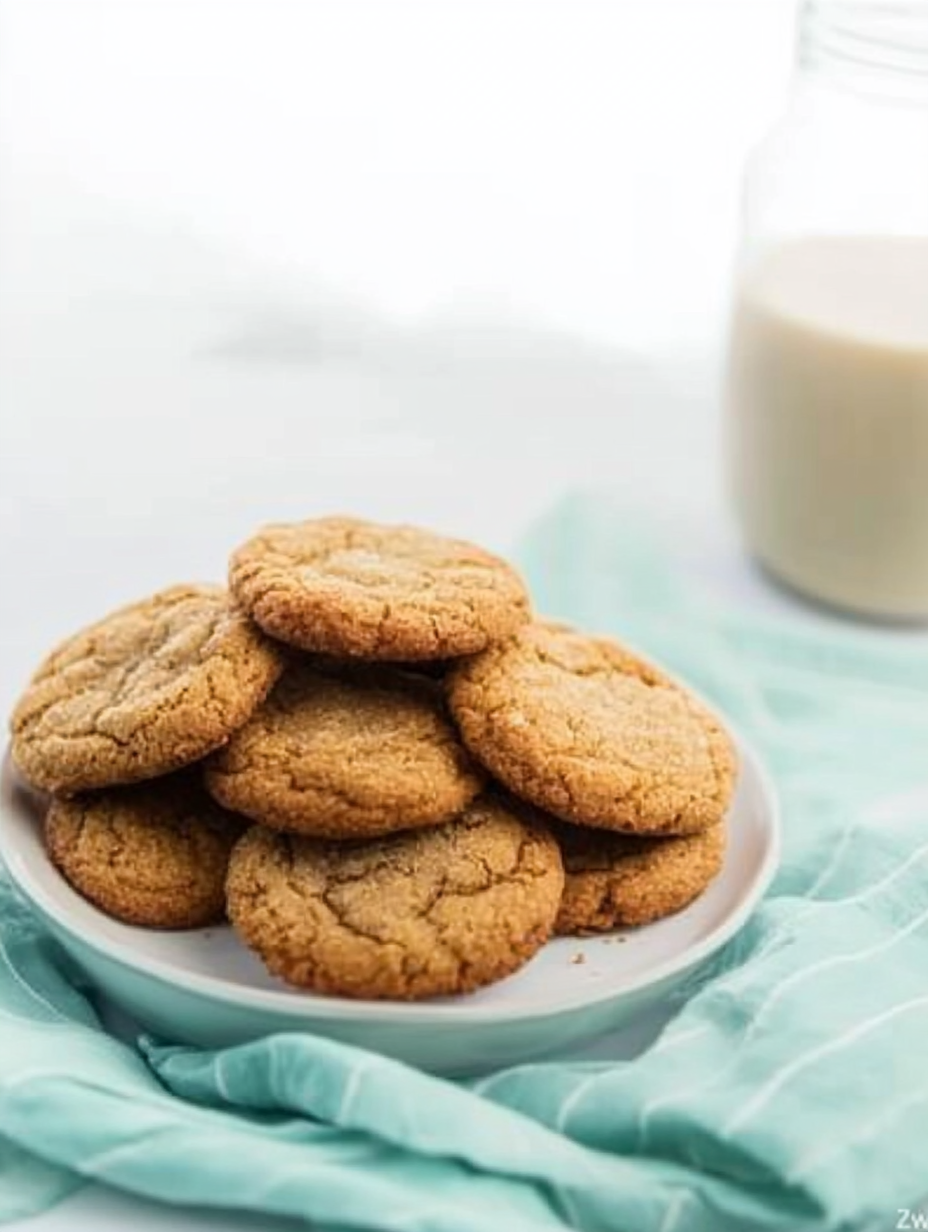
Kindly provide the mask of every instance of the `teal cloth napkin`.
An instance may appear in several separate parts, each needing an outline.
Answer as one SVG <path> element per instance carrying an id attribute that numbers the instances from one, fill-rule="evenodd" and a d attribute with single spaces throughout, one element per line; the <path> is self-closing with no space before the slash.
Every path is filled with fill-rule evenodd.
<path id="1" fill-rule="evenodd" d="M 69 978 L 58 951 L 3 882 L 0 889 L 0 1213 L 8 1219 L 45 1208 L 86 1176 L 159 1199 L 298 1215 L 321 1227 L 403 1232 L 528 1232 L 572 1228 L 593 1232 L 746 1232 L 750 1229 L 892 1229 L 928 1195 L 928 658 L 922 649 L 841 630 L 819 633 L 715 609 L 682 587 L 658 549 L 600 499 L 570 499 L 536 527 L 521 553 L 541 610 L 627 637 L 684 675 L 728 713 L 766 757 L 781 793 L 786 825 L 784 863 L 768 897 L 747 926 L 687 990 L 663 1032 L 632 1061 L 561 1060 L 519 1066 L 473 1082 L 446 1082 L 370 1054 L 306 1035 L 281 1036 L 213 1053 L 146 1039 L 131 1047 L 103 1030 L 90 1000 Z"/>

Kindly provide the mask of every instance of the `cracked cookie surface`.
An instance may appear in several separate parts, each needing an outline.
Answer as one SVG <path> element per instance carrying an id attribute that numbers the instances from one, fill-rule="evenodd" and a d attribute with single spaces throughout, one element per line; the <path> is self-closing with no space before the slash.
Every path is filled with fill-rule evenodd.
<path id="1" fill-rule="evenodd" d="M 42 789 L 65 794 L 148 779 L 182 767 L 220 746 L 245 722 L 283 670 L 283 653 L 239 610 L 231 606 L 225 588 L 208 585 L 178 585 L 119 610 L 68 639 L 45 659 L 17 704 L 11 720 L 13 759 L 25 778 Z"/>
<path id="2" fill-rule="evenodd" d="M 590 826 L 638 833 L 683 834 L 702 830 L 723 820 L 732 795 L 736 768 L 734 745 L 714 715 L 686 690 L 617 643 L 543 625 L 527 625 L 508 640 L 454 668 L 447 683 L 451 712 L 470 751 L 514 794 L 563 819 Z"/>
<path id="3" fill-rule="evenodd" d="M 51 802 L 45 825 L 45 839 L 50 858 L 77 892 L 108 914 L 130 924 L 155 928 L 174 929 L 201 927 L 223 919 L 225 906 L 224 885 L 229 855 L 242 830 L 242 822 L 218 807 L 191 775 L 184 773 L 149 783 Z"/>
<path id="4" fill-rule="evenodd" d="M 503 805 L 487 798 L 475 802 L 455 821 L 441 827 L 347 845 L 289 836 L 254 827 L 236 845 L 230 862 L 227 886 L 228 913 L 237 931 L 273 973 L 295 985 L 318 992 L 359 998 L 414 999 L 468 992 L 510 974 L 532 957 L 550 936 L 564 884 L 559 848 L 544 825 L 516 816 Z"/>
<path id="5" fill-rule="evenodd" d="M 345 676 L 322 674 L 307 667 L 293 667 L 245 725 L 206 764 L 205 777 L 208 789 L 222 804 L 273 828 L 327 838 L 358 838 L 442 823 L 459 813 L 480 791 L 484 778 L 471 761 L 445 711 L 438 687 L 431 682 L 384 668 L 360 669 Z"/>
<path id="6" fill-rule="evenodd" d="M 514 630 L 528 618 L 529 600 L 523 581 L 507 562 L 471 544 L 408 526 L 386 526 L 345 517 L 329 517 L 297 523 L 267 526 L 238 549 L 230 560 L 229 585 L 234 595 L 266 631 L 281 640 L 310 651 L 375 660 L 420 661 L 472 654 Z"/>
<path id="7" fill-rule="evenodd" d="M 726 834 L 724 825 L 719 824 L 692 835 L 654 839 L 599 830 L 563 823 L 555 829 L 565 867 L 565 886 L 555 930 L 560 934 L 586 934 L 646 924 L 680 911 L 704 891 L 723 866 Z"/>

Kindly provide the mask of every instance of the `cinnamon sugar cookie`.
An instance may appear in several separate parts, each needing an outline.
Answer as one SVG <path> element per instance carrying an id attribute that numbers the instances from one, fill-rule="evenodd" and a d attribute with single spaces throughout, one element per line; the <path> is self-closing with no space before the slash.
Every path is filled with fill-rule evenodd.
<path id="1" fill-rule="evenodd" d="M 550 936 L 564 884 L 558 845 L 544 827 L 517 817 L 500 804 L 485 798 L 472 804 L 458 820 L 441 827 L 352 844 L 327 843 L 253 828 L 236 845 L 230 863 L 227 888 L 229 914 L 235 928 L 271 971 L 295 985 L 319 992 L 359 998 L 414 999 L 467 992 L 506 976 L 525 963 Z"/>
<path id="2" fill-rule="evenodd" d="M 183 774 L 140 785 L 52 802 L 46 820 L 46 843 L 51 858 L 76 891 L 110 915 L 131 924 L 164 929 L 198 928 L 217 921 L 224 916 L 224 884 L 229 855 L 242 830 L 242 823 L 219 808 L 191 776 Z"/>
<path id="3" fill-rule="evenodd" d="M 465 742 L 476 758 L 517 795 L 563 819 L 590 826 L 647 834 L 687 834 L 721 822 L 733 794 L 736 760 L 733 744 L 713 714 L 685 689 L 615 642 L 541 625 L 527 625 L 509 639 L 453 669 L 448 684 L 449 705 Z"/>
<path id="4" fill-rule="evenodd" d="M 409 526 L 386 526 L 347 517 L 328 517 L 299 523 L 267 526 L 232 554 L 228 583 L 235 596 L 265 630 L 273 636 L 307 650 L 366 659 L 414 662 L 473 654 L 514 630 L 528 618 L 529 600 L 522 580 L 507 562 L 471 544 Z"/>
<path id="5" fill-rule="evenodd" d="M 565 870 L 565 886 L 555 930 L 561 934 L 580 934 L 612 930 L 624 926 L 639 926 L 680 911 L 702 893 L 721 869 L 725 846 L 725 825 L 716 825 L 695 834 L 669 838 L 648 838 L 565 824 L 559 825 L 554 833 L 561 847 Z"/>
<path id="6" fill-rule="evenodd" d="M 240 611 L 231 606 L 224 588 L 207 585 L 178 585 L 119 610 L 67 640 L 45 659 L 17 704 L 11 719 L 13 759 L 25 778 L 39 788 L 65 794 L 156 777 L 195 761 L 225 742 L 265 696 L 283 669 L 283 653 Z"/>
<path id="7" fill-rule="evenodd" d="M 439 824 L 459 813 L 480 791 L 484 778 L 466 752 L 446 714 L 438 688 L 429 681 L 383 667 L 358 669 L 341 678 L 302 666 L 289 671 L 253 716 L 206 765 L 206 784 L 216 800 L 273 828 L 327 838 L 356 838 Z"/>

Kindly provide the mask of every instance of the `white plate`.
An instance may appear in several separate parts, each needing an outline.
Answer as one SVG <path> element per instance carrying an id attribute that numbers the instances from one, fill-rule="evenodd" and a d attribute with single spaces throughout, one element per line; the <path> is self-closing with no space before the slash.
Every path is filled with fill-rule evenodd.
<path id="1" fill-rule="evenodd" d="M 353 1001 L 292 991 L 271 976 L 226 926 L 181 932 L 159 932 L 130 927 L 107 917 L 76 894 L 48 861 L 41 838 L 43 802 L 20 784 L 7 757 L 0 787 L 0 854 L 13 880 L 74 961 L 113 1000 L 159 1037 L 211 1047 L 252 1039 L 280 1030 L 303 1030 L 384 1052 L 438 1073 L 472 1073 L 535 1057 L 621 1026 L 662 997 L 693 968 L 718 950 L 744 923 L 768 885 L 779 859 L 779 820 L 774 792 L 755 755 L 741 743 L 741 774 L 729 818 L 729 842 L 723 870 L 705 893 L 683 913 L 643 928 L 595 938 L 552 940 L 521 972 L 471 995 L 411 1004 Z"/>

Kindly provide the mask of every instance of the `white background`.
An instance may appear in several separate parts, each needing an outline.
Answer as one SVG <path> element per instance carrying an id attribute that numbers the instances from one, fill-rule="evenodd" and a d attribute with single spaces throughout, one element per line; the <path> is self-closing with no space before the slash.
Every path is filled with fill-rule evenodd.
<path id="1" fill-rule="evenodd" d="M 502 545 L 563 486 L 597 480 L 699 534 L 698 521 L 726 527 L 717 474 L 717 363 L 736 238 L 743 156 L 784 102 L 792 47 L 790 0 L 368 0 L 0 0 L 0 565 L 4 588 L 3 704 L 50 641 L 114 604 L 181 577 L 221 576 L 228 547 L 260 521 L 339 508 L 425 521 Z"/>
<path id="2" fill-rule="evenodd" d="M 506 547 L 547 502 L 576 483 L 601 483 L 663 524 L 702 583 L 754 604 L 780 604 L 743 563 L 722 499 L 718 462 L 718 381 L 744 156 L 785 101 L 793 33 L 789 0 L 147 0 L 2 0 L 0 13 L 0 573 L 4 579 L 0 700 L 5 710 L 47 644 L 117 603 L 178 579 L 222 575 L 226 550 L 260 521 L 341 509 L 426 522 Z M 176 1214 L 92 1189 L 30 1225 L 37 1231 L 180 1226 Z M 191 1227 L 269 1228 L 268 1221 L 189 1217 Z"/>

